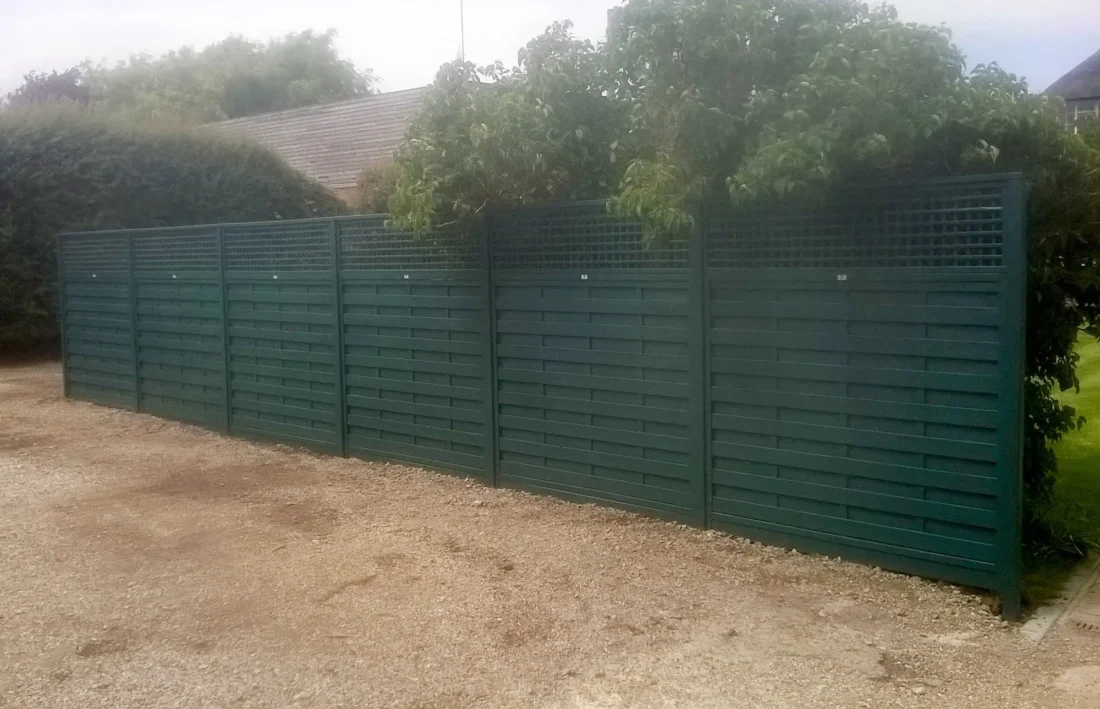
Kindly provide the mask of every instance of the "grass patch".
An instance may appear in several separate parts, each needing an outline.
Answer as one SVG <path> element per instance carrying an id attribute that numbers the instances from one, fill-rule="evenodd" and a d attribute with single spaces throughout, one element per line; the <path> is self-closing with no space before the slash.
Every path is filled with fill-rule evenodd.
<path id="1" fill-rule="evenodd" d="M 1083 552 L 1089 548 L 1100 550 L 1100 344 L 1090 337 L 1083 336 L 1077 346 L 1081 357 L 1077 371 L 1081 386 L 1080 392 L 1068 391 L 1057 395 L 1060 400 L 1075 407 L 1088 420 L 1083 428 L 1070 434 L 1057 445 L 1058 473 L 1047 518 L 1057 537 L 1076 541 Z M 1040 549 L 1027 549 L 1025 553 L 1024 597 L 1033 608 L 1058 594 L 1080 557 L 1067 553 L 1057 553 Z"/>

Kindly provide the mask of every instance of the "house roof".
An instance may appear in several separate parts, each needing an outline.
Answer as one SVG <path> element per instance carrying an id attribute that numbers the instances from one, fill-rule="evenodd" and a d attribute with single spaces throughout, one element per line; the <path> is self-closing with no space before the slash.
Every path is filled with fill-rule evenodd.
<path id="1" fill-rule="evenodd" d="M 402 140 L 409 120 L 421 107 L 427 86 L 325 104 L 235 119 L 206 125 L 202 128 L 226 135 L 242 136 L 271 148 L 282 156 L 291 166 L 331 189 L 355 188 L 357 177 L 363 170 L 392 162 L 394 152 Z"/>
<path id="2" fill-rule="evenodd" d="M 1067 100 L 1100 98 L 1100 51 L 1098 51 L 1048 87 L 1045 93 L 1050 95 L 1059 96 Z"/>

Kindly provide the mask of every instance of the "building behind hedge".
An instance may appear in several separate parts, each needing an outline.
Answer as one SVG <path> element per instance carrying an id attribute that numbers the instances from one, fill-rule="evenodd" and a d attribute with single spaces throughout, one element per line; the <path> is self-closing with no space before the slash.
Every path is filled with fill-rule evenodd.
<path id="1" fill-rule="evenodd" d="M 276 151 L 294 168 L 325 186 L 347 202 L 354 202 L 357 193 L 356 179 L 364 171 L 382 167 L 392 162 L 394 152 L 404 135 L 408 122 L 421 107 L 427 87 L 422 87 L 230 120 L 206 126 L 208 130 L 249 138 Z"/>

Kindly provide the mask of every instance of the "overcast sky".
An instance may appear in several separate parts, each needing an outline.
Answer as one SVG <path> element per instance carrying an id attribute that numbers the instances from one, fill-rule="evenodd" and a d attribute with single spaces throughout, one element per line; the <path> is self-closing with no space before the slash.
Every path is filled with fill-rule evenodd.
<path id="1" fill-rule="evenodd" d="M 360 67 L 371 67 L 382 80 L 379 88 L 388 91 L 428 84 L 440 64 L 457 56 L 460 47 L 459 0 L 0 0 L 0 95 L 20 85 L 22 75 L 32 70 L 63 70 L 85 59 L 114 61 L 142 51 L 157 54 L 186 44 L 201 47 L 234 32 L 252 39 L 264 39 L 302 29 L 337 29 L 339 49 Z M 949 25 L 971 64 L 998 60 L 1007 70 L 1027 76 L 1034 90 L 1040 90 L 1100 48 L 1100 0 L 894 0 L 904 20 Z M 498 59 L 513 64 L 517 49 L 554 19 L 573 19 L 578 34 L 598 41 L 604 34 L 607 9 L 619 3 L 615 0 L 465 0 L 466 55 L 481 64 Z"/>

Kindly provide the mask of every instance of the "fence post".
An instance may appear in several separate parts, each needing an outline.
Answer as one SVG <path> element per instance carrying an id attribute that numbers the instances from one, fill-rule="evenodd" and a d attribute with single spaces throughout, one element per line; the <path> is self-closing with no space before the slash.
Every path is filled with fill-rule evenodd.
<path id="1" fill-rule="evenodd" d="M 1023 179 L 1018 176 L 1006 183 L 1002 197 L 1004 245 L 1004 259 L 1007 272 L 1004 288 L 1003 335 L 1005 359 L 1002 372 L 1004 397 L 1002 411 L 1005 418 L 1001 427 L 1000 449 L 1004 458 L 1002 469 L 1005 474 L 999 508 L 1000 546 L 1000 592 L 1003 618 L 1017 620 L 1021 610 L 1023 447 L 1024 425 L 1024 390 L 1026 371 L 1026 316 L 1027 246 L 1026 195 Z"/>
<path id="2" fill-rule="evenodd" d="M 498 415 L 497 392 L 496 325 L 495 300 L 492 279 L 492 235 L 493 223 L 490 216 L 484 216 L 479 222 L 477 229 L 480 248 L 481 272 L 484 290 L 483 303 L 486 336 L 485 363 L 485 381 L 488 388 L 486 400 L 486 425 L 488 430 L 487 453 L 489 458 L 486 472 L 493 487 L 499 486 L 499 447 L 497 419 Z"/>
<path id="3" fill-rule="evenodd" d="M 56 238 L 56 251 L 58 282 L 58 309 L 59 329 L 61 344 L 63 387 L 63 396 L 68 399 L 70 392 L 68 350 L 66 334 L 66 300 L 64 284 L 65 276 L 62 245 L 64 234 L 58 234 Z"/>
<path id="4" fill-rule="evenodd" d="M 333 279 L 335 319 L 336 378 L 340 454 L 347 458 L 347 408 L 345 400 L 346 394 L 344 356 L 344 323 L 342 283 L 340 272 L 341 268 L 340 249 L 336 219 L 329 219 L 329 233 L 333 259 Z"/>
<path id="5" fill-rule="evenodd" d="M 138 327 L 137 288 L 134 269 L 134 236 L 131 231 L 127 236 L 128 270 L 128 284 L 130 300 L 131 328 L 131 342 L 133 361 L 134 403 L 133 411 L 140 412 L 140 368 L 138 342 Z"/>
<path id="6" fill-rule="evenodd" d="M 692 440 L 690 465 L 700 476 L 700 487 L 696 492 L 696 502 L 700 516 L 698 523 L 706 528 L 710 522 L 711 481 L 709 448 L 710 410 L 708 393 L 709 363 L 708 312 L 706 274 L 705 214 L 701 205 L 696 205 L 692 212 L 692 228 L 689 245 L 689 361 L 691 402 L 693 406 L 691 417 Z"/>
<path id="7" fill-rule="evenodd" d="M 219 267 L 219 284 L 222 315 L 222 340 L 223 348 L 224 400 L 225 420 L 223 426 L 227 435 L 231 434 L 231 384 L 229 344 L 230 339 L 229 330 L 228 290 L 226 279 L 224 238 L 222 226 L 216 226 L 216 233 Z"/>

